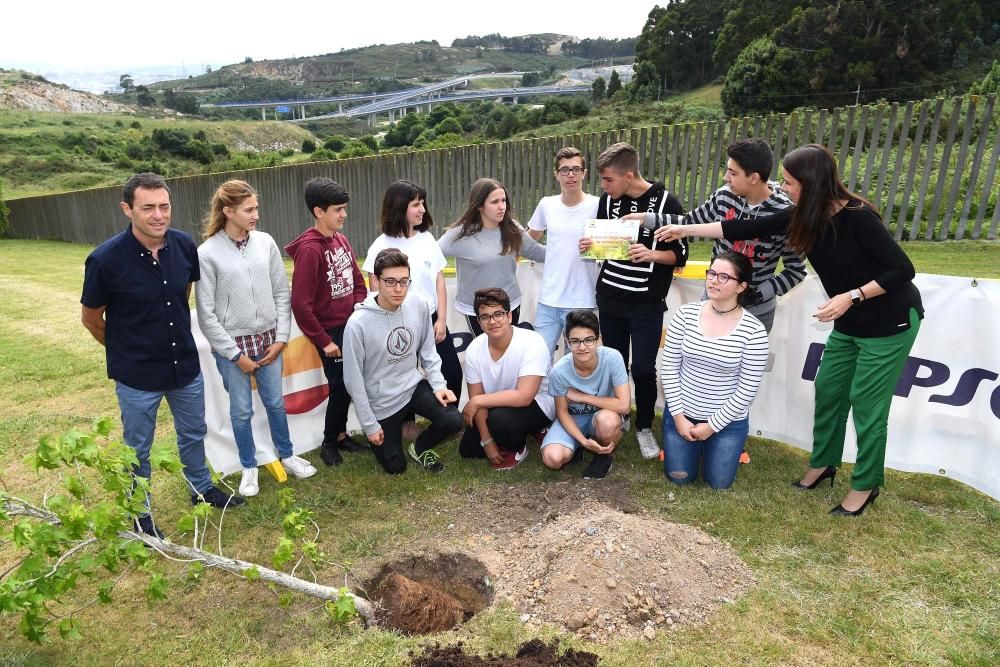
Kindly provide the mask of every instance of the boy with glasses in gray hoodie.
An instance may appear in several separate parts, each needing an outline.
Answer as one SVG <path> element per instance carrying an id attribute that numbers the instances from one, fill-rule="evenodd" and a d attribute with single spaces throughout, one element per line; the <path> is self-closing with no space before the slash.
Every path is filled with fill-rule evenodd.
<path id="1" fill-rule="evenodd" d="M 462 429 L 463 419 L 456 407 L 457 399 L 443 377 L 428 306 L 420 299 L 406 300 L 410 273 L 407 255 L 394 248 L 388 248 L 379 252 L 375 260 L 373 274 L 377 293 L 370 295 L 348 319 L 344 335 L 344 381 L 353 401 L 358 418 L 378 460 L 387 473 L 398 474 L 406 471 L 406 454 L 429 472 L 442 472 L 443 466 L 433 447 Z M 430 426 L 403 451 L 402 426 L 409 412 L 418 413 L 430 421 Z"/>

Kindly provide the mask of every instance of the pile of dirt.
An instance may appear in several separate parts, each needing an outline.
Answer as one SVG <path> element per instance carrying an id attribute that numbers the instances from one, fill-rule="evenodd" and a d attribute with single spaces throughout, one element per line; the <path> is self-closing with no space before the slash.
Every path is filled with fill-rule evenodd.
<path id="1" fill-rule="evenodd" d="M 488 550 L 475 554 L 494 570 L 497 595 L 509 598 L 522 613 L 520 618 L 528 627 L 552 623 L 591 641 L 605 642 L 614 638 L 654 638 L 657 634 L 679 627 L 704 623 L 720 606 L 742 595 L 754 581 L 750 570 L 729 546 L 694 527 L 667 522 L 653 517 L 624 513 L 588 498 L 573 511 L 495 541 Z"/>
<path id="2" fill-rule="evenodd" d="M 412 657 L 412 667 L 595 667 L 598 663 L 598 656 L 591 653 L 568 649 L 563 655 L 558 654 L 558 642 L 546 644 L 537 638 L 521 645 L 515 657 L 489 655 L 485 658 L 477 656 L 465 654 L 461 644 L 443 648 L 438 645 L 428 647 L 422 655 Z"/>

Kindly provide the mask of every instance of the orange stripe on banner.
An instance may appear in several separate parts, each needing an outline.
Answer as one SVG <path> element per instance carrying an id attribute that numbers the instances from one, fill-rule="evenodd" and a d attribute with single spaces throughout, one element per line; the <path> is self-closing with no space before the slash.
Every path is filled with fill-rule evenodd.
<path id="1" fill-rule="evenodd" d="M 305 371 L 322 368 L 322 363 L 318 353 L 312 342 L 306 336 L 299 336 L 291 339 L 283 352 L 282 361 L 283 366 L 282 375 L 286 377 Z"/>

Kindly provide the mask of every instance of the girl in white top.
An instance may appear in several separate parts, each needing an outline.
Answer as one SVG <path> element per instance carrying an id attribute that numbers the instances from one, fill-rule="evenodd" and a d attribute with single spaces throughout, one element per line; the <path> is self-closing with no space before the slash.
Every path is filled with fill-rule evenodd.
<path id="1" fill-rule="evenodd" d="M 763 324 L 743 307 L 752 305 L 756 295 L 751 285 L 752 266 L 746 256 L 728 250 L 713 260 L 706 279 L 707 301 L 686 304 L 677 310 L 669 324 L 661 361 L 661 376 L 666 407 L 663 422 L 664 468 L 667 479 L 676 484 L 687 484 L 698 478 L 699 471 L 712 488 L 727 488 L 733 483 L 748 430 L 749 409 L 761 381 L 768 357 L 768 338 Z"/>
<path id="2" fill-rule="evenodd" d="M 438 242 L 444 255 L 456 257 L 457 281 L 456 310 L 467 317 L 470 332 L 476 337 L 482 333 L 473 305 L 475 293 L 481 289 L 500 288 L 510 297 L 513 323 L 518 324 L 521 294 L 516 275 L 519 254 L 533 261 L 545 262 L 545 247 L 539 244 L 511 217 L 509 196 L 504 186 L 493 179 L 483 178 L 477 180 L 471 188 L 468 207 L 459 220 L 450 226 Z"/>
<path id="3" fill-rule="evenodd" d="M 442 361 L 442 373 L 450 390 L 460 397 L 463 383 L 462 368 L 446 325 L 447 299 L 443 270 L 447 265 L 445 258 L 429 229 L 433 223 L 431 215 L 427 209 L 426 191 L 418 185 L 404 180 L 391 183 L 384 194 L 380 216 L 381 234 L 368 249 L 362 269 L 368 274 L 370 286 L 377 253 L 386 248 L 397 248 L 408 256 L 410 271 L 408 299 L 419 298 L 427 304 L 431 313 L 437 351 Z"/>

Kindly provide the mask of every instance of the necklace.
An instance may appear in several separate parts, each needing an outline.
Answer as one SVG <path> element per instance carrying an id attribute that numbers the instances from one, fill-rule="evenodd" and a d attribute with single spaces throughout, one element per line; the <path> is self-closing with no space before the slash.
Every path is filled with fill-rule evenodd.
<path id="1" fill-rule="evenodd" d="M 713 311 L 718 315 L 723 315 L 732 312 L 739 307 L 738 303 L 731 308 L 727 310 L 720 310 L 715 307 L 714 304 L 710 304 Z"/>

